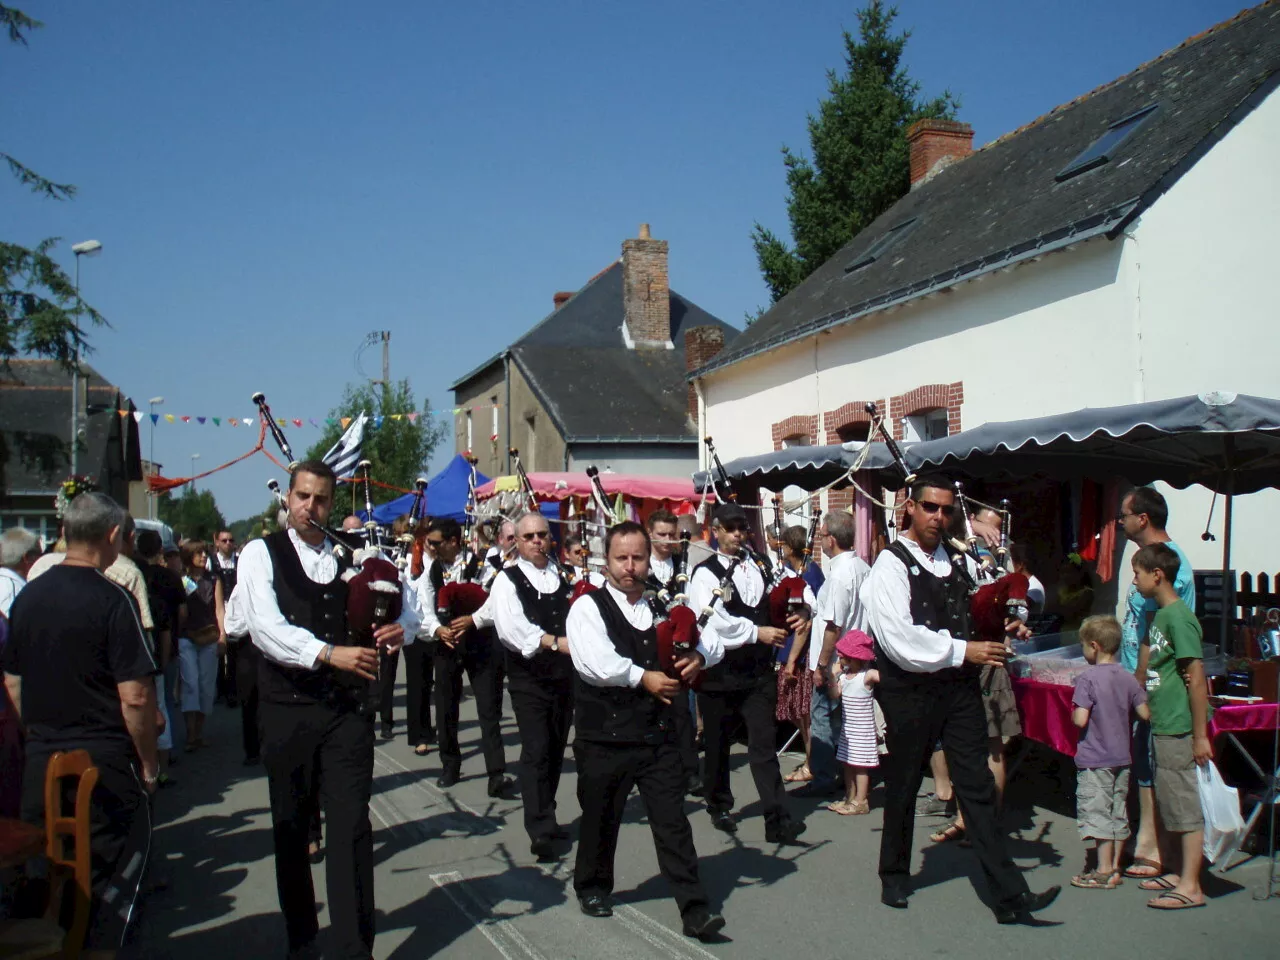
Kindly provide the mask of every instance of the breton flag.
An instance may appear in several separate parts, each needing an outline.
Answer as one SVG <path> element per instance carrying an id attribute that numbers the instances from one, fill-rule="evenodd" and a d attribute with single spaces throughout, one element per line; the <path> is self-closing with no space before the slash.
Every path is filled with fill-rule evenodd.
<path id="1" fill-rule="evenodd" d="M 334 470 L 338 478 L 348 477 L 353 475 L 361 459 L 364 428 L 368 418 L 363 410 L 350 424 L 336 443 L 323 457 L 323 461 Z"/>

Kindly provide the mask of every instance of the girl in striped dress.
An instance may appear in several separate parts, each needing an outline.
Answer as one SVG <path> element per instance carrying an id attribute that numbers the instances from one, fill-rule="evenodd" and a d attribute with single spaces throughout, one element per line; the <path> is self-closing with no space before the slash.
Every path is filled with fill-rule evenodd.
<path id="1" fill-rule="evenodd" d="M 865 633 L 857 629 L 847 632 L 836 645 L 841 673 L 837 676 L 843 712 L 843 731 L 837 750 L 837 759 L 843 764 L 846 798 L 828 805 L 828 809 L 843 815 L 859 815 L 870 813 L 868 797 L 871 769 L 878 767 L 878 749 L 874 709 L 873 688 L 879 680 L 878 670 L 868 668 L 873 656 L 872 639 Z"/>

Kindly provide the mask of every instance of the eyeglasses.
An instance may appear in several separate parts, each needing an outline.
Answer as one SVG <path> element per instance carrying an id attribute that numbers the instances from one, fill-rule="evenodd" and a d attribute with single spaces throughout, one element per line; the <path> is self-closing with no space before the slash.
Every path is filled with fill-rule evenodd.
<path id="1" fill-rule="evenodd" d="M 444 542 L 443 538 L 434 539 L 430 538 L 426 538 L 425 543 L 434 548 L 440 546 Z"/>
<path id="2" fill-rule="evenodd" d="M 927 514 L 931 515 L 941 511 L 942 515 L 949 518 L 953 516 L 956 508 L 954 504 L 943 505 L 935 502 L 921 500 L 916 502 L 924 511 Z"/>
<path id="3" fill-rule="evenodd" d="M 1132 517 L 1141 516 L 1140 514 L 1128 513 L 1120 513 L 1115 517 L 1117 524 L 1123 524 L 1126 519 Z"/>
<path id="4" fill-rule="evenodd" d="M 723 526 L 722 529 L 727 533 L 745 533 L 748 529 L 748 525 L 741 523 L 731 523 Z"/>
<path id="5" fill-rule="evenodd" d="M 544 540 L 549 538 L 549 531 L 534 531 L 520 535 L 520 539 L 527 541 L 531 541 L 537 539 L 542 539 Z"/>

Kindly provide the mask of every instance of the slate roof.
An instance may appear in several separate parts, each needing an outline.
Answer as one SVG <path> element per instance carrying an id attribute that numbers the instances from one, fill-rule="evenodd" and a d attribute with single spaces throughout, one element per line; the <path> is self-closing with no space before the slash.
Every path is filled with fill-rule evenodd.
<path id="1" fill-rule="evenodd" d="M 628 349 L 623 340 L 623 287 L 621 262 L 615 262 L 505 350 L 530 384 L 566 442 L 627 442 L 694 443 L 698 440 L 688 419 L 684 332 L 691 327 L 710 325 L 724 329 L 728 345 L 739 332 L 673 291 L 670 295 L 672 349 Z M 502 358 L 500 353 L 453 384 L 455 390 Z"/>
<path id="2" fill-rule="evenodd" d="M 52 496 L 69 470 L 71 375 L 53 360 L 12 360 L 0 366 L 0 506 L 8 496 L 38 494 Z M 119 418 L 117 409 L 133 409 L 116 388 L 91 367 L 82 364 L 82 374 L 88 378 L 87 438 L 79 459 L 79 472 L 97 479 L 100 488 L 118 498 L 127 495 L 127 481 L 141 479 L 137 426 L 132 418 Z"/>
<path id="3" fill-rule="evenodd" d="M 896 203 L 752 325 L 728 348 L 692 376 L 698 376 L 883 308 L 1093 236 L 1115 237 L 1274 89 L 1280 79 L 1280 6 L 1270 1 L 1190 39 L 1129 74 L 1064 105 L 945 168 Z M 1159 106 L 1104 165 L 1057 183 L 1054 177 L 1113 124 L 1154 103 Z M 891 230 L 914 218 L 916 222 L 881 258 L 854 271 L 846 271 Z"/>

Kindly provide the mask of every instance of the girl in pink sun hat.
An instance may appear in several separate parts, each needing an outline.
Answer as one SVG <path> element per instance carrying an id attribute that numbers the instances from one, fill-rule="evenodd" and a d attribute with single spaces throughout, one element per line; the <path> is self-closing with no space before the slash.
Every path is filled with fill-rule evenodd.
<path id="1" fill-rule="evenodd" d="M 843 815 L 861 815 L 870 813 L 869 797 L 870 771 L 879 766 L 873 688 L 879 680 L 878 670 L 868 668 L 874 657 L 872 638 L 863 631 L 855 629 L 846 633 L 836 644 L 840 670 L 837 676 L 843 711 L 842 737 L 837 747 L 837 758 L 843 766 L 846 794 L 845 799 L 828 804 L 828 809 Z"/>

